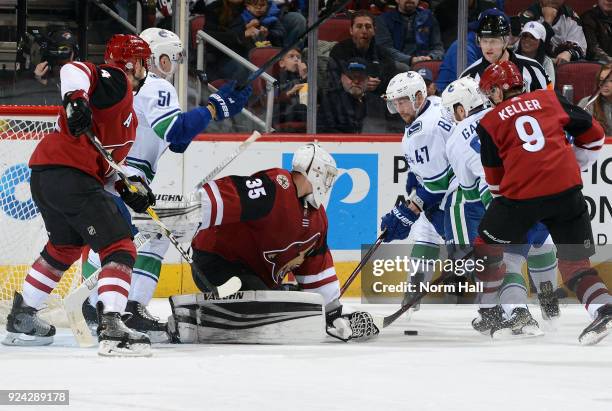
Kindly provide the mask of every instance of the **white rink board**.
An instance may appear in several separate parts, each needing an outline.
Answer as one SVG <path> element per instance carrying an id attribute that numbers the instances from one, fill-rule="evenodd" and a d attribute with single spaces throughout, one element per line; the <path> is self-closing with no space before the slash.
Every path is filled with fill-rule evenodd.
<path id="1" fill-rule="evenodd" d="M 400 142 L 381 142 L 371 143 L 350 141 L 321 143 L 336 159 L 341 172 L 332 191 L 327 209 L 330 223 L 329 243 L 337 260 L 355 260 L 361 243 L 373 243 L 377 235 L 380 217 L 391 209 L 399 195 L 403 195 L 406 176 Z M 198 181 L 238 147 L 239 142 L 228 142 L 194 141 L 184 155 L 168 152 L 162 157 L 153 187 L 155 194 L 188 195 Z M 612 186 L 612 144 L 604 146 L 597 164 L 590 170 L 583 173 L 584 188 L 593 216 L 592 222 L 596 243 L 601 245 L 612 243 L 612 199 L 608 199 Z M 296 141 L 255 142 L 218 176 L 234 174 L 247 175 L 262 169 L 278 167 L 289 164 L 292 152 L 305 141 L 301 138 Z M 10 167 L 27 162 L 32 142 L 0 141 L 0 150 L 10 150 L 17 154 L 8 161 L 0 165 L 0 179 Z M 28 244 L 9 257 L 4 256 L 0 264 L 30 263 L 31 254 Z M 16 220 L 0 210 L 0 228 L 21 231 L 25 222 Z M 178 253 L 171 248 L 166 262 L 179 262 Z M 8 184 L 1 184 L 0 189 L 6 194 L 12 187 Z M 29 193 L 21 187 L 19 192 Z M 17 143 L 23 150 L 16 148 Z M 20 201 L 28 200 L 20 197 Z"/>

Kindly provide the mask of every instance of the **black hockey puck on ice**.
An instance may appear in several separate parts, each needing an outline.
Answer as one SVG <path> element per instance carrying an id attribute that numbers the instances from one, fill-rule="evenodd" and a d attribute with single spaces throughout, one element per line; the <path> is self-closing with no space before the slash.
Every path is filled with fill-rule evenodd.
<path id="1" fill-rule="evenodd" d="M 416 330 L 405 330 L 404 333 L 404 335 L 418 335 L 418 331 Z"/>

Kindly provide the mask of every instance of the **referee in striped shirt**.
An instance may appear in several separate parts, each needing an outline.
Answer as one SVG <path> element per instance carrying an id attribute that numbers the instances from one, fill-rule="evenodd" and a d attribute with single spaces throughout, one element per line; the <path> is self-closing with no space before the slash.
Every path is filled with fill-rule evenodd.
<path id="1" fill-rule="evenodd" d="M 460 77 L 470 76 L 479 82 L 480 76 L 489 65 L 508 60 L 516 64 L 521 71 L 523 76 L 526 91 L 533 91 L 539 89 L 553 89 L 553 85 L 542 66 L 536 61 L 530 58 L 516 54 L 508 48 L 510 32 L 510 22 L 508 17 L 504 13 L 494 8 L 483 11 L 479 17 L 477 33 L 477 40 L 482 51 L 483 56 L 467 68 L 461 73 Z"/>

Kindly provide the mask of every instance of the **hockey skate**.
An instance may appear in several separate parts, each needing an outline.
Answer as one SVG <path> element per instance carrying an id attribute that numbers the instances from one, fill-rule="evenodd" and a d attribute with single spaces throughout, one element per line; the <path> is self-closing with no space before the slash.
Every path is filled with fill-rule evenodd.
<path id="1" fill-rule="evenodd" d="M 558 320 L 560 316 L 559 303 L 551 282 L 549 281 L 545 281 L 540 284 L 540 293 L 538 293 L 538 298 L 543 319 L 553 324 Z"/>
<path id="2" fill-rule="evenodd" d="M 472 325 L 475 330 L 485 335 L 489 335 L 492 328 L 497 325 L 501 323 L 503 319 L 503 311 L 501 305 L 496 305 L 495 307 L 487 308 L 482 308 L 478 310 L 479 317 L 472 320 Z"/>
<path id="3" fill-rule="evenodd" d="M 543 335 L 536 320 L 531 315 L 528 309 L 524 307 L 517 307 L 513 309 L 510 319 L 504 320 L 500 324 L 495 324 L 491 329 L 491 337 L 496 339 L 513 336 L 539 336 Z"/>
<path id="4" fill-rule="evenodd" d="M 148 335 L 152 343 L 167 343 L 171 341 L 170 335 L 167 331 L 167 324 L 159 321 L 160 320 L 149 313 L 145 306 L 136 301 L 128 301 L 126 308 L 126 312 L 132 315 L 125 321 L 125 325 L 130 328 Z"/>
<path id="5" fill-rule="evenodd" d="M 12 309 L 7 318 L 7 334 L 2 343 L 9 346 L 39 346 L 51 344 L 56 331 L 54 326 L 49 324 L 37 316 L 37 310 L 25 304 L 22 296 L 19 292 L 15 292 Z"/>
<path id="6" fill-rule="evenodd" d="M 126 326 L 120 314 L 116 312 L 103 313 L 103 303 L 98 301 L 98 321 L 99 325 L 97 330 L 99 343 L 98 354 L 102 356 L 114 356 L 147 357 L 152 355 L 151 350 L 149 337 L 145 334 L 131 329 Z"/>
<path id="7" fill-rule="evenodd" d="M 579 337 L 579 342 L 583 345 L 592 345 L 596 344 L 608 335 L 612 326 L 612 304 L 606 304 L 598 309 L 596 318 L 590 325 L 585 328 Z"/>

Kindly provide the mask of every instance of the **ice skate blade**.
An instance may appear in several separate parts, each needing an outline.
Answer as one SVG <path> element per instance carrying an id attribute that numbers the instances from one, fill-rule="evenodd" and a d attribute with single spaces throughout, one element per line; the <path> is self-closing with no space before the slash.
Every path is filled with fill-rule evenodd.
<path id="1" fill-rule="evenodd" d="M 53 343 L 53 336 L 47 337 L 36 336 L 28 335 L 21 333 L 17 333 L 7 332 L 7 334 L 3 340 L 2 339 L 2 344 L 8 346 L 44 346 L 49 345 Z"/>
<path id="2" fill-rule="evenodd" d="M 544 334 L 539 328 L 530 326 L 525 326 L 522 330 L 516 333 L 512 329 L 506 328 L 501 329 L 491 333 L 491 338 L 495 340 L 505 340 L 522 339 L 543 336 Z"/>
<path id="3" fill-rule="evenodd" d="M 149 357 L 153 355 L 149 344 L 136 343 L 129 346 L 130 347 L 120 346 L 123 342 L 106 340 L 99 343 L 98 351 L 98 355 L 106 357 Z"/>
<path id="4" fill-rule="evenodd" d="M 579 336 L 579 342 L 583 345 L 588 346 L 597 344 L 607 336 L 612 328 L 612 321 L 609 321 L 606 325 L 606 330 L 601 333 L 597 333 L 593 331 L 585 333 L 581 339 Z"/>

